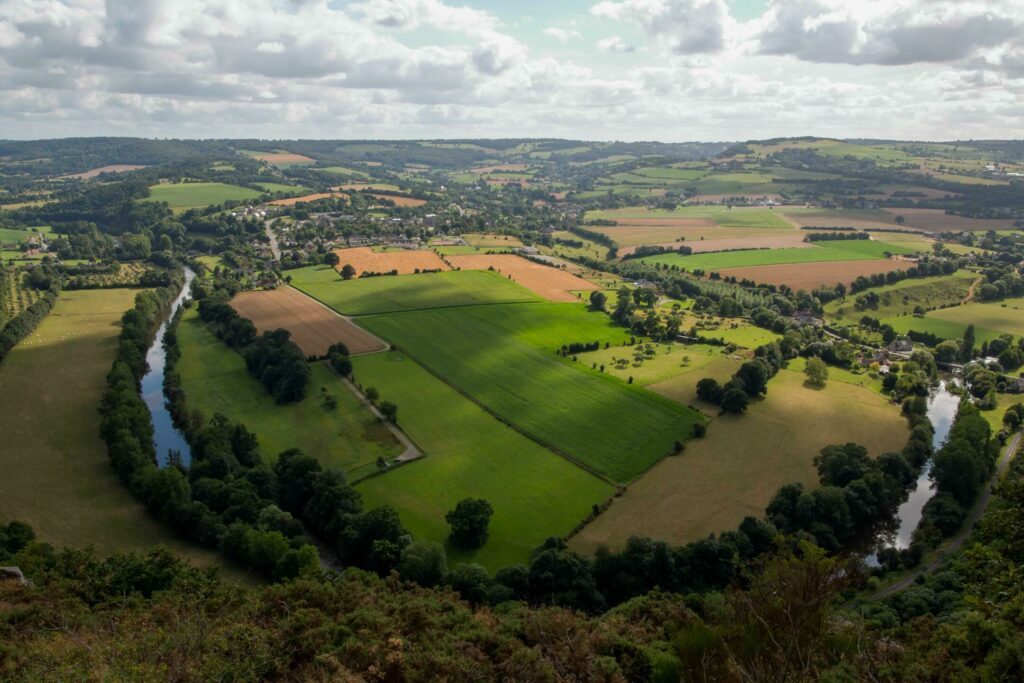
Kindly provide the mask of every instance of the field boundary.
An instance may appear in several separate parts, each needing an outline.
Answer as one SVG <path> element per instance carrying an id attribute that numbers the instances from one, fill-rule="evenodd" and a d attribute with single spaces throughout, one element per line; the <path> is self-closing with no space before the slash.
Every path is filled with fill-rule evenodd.
<path id="1" fill-rule="evenodd" d="M 409 313 L 459 308 L 493 306 L 522 305 L 534 304 L 559 303 L 568 304 L 572 302 L 552 302 L 540 298 L 530 301 L 505 301 L 465 303 L 416 308 L 410 308 L 393 311 L 383 311 L 354 315 L 341 313 L 322 300 L 300 288 L 295 288 L 321 305 L 326 307 L 337 315 L 351 319 L 354 325 L 356 319 L 378 316 L 388 316 Z M 583 304 L 583 300 L 575 302 Z"/>
<path id="2" fill-rule="evenodd" d="M 391 344 L 371 331 L 356 323 L 353 317 L 347 316 L 332 308 L 324 302 L 309 294 L 303 290 L 288 284 L 287 287 L 316 303 L 334 315 L 351 324 L 367 334 L 378 342 L 382 348 L 376 350 L 350 354 L 353 356 L 369 355 L 386 352 L 391 349 Z"/>

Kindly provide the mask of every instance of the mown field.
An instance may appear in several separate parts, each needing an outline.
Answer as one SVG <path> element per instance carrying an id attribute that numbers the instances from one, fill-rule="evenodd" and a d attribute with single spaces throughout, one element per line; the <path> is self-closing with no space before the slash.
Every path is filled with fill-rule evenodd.
<path id="1" fill-rule="evenodd" d="M 172 210 L 176 212 L 182 212 L 190 209 L 219 204 L 229 200 L 244 200 L 255 199 L 261 196 L 260 192 L 246 188 L 222 183 L 210 182 L 198 182 L 194 183 L 169 183 L 150 186 L 151 196 L 139 201 L 150 202 L 167 202 Z"/>
<path id="2" fill-rule="evenodd" d="M 162 543 L 183 557 L 203 565 L 219 564 L 218 555 L 176 539 L 167 528 L 152 519 L 115 475 L 100 437 L 97 410 L 117 348 L 120 316 L 133 305 L 136 289 L 64 291 L 48 317 L 0 363 L 0 389 L 9 400 L 0 414 L 0 434 L 4 435 L 0 457 L 0 519 L 19 519 L 30 524 L 41 539 L 54 545 L 81 548 L 91 545 L 102 555 L 124 552 L 145 552 Z"/>
<path id="3" fill-rule="evenodd" d="M 623 224 L 635 219 L 708 219 L 723 227 L 744 227 L 792 229 L 792 225 L 778 212 L 772 209 L 756 207 L 737 207 L 731 208 L 724 206 L 711 205 L 707 206 L 681 206 L 673 210 L 661 209 L 648 209 L 644 207 L 627 207 L 619 209 L 589 211 L 584 215 L 587 220 L 601 219 L 618 221 Z M 787 214 L 792 213 L 800 213 L 801 209 L 787 210 Z"/>
<path id="4" fill-rule="evenodd" d="M 393 436 L 365 407 L 331 370 L 321 363 L 311 365 L 312 377 L 304 401 L 278 406 L 260 382 L 247 373 L 243 358 L 213 335 L 193 310 L 187 311 L 179 327 L 178 340 L 182 354 L 177 366 L 190 410 L 200 410 L 208 417 L 218 412 L 244 424 L 257 434 L 264 457 L 271 462 L 283 450 L 296 446 L 319 460 L 324 466 L 349 472 L 374 463 L 379 456 L 390 458 L 402 452 L 403 448 Z M 338 400 L 338 407 L 332 410 L 323 403 L 321 387 Z"/>
<path id="5" fill-rule="evenodd" d="M 933 277 L 906 279 L 893 284 L 872 288 L 868 291 L 879 294 L 880 300 L 878 307 L 857 311 L 855 301 L 858 295 L 849 295 L 845 298 L 829 302 L 825 307 L 826 316 L 833 319 L 854 321 L 865 315 L 882 318 L 910 313 L 918 306 L 924 309 L 946 306 L 960 302 L 967 296 L 971 284 L 979 276 L 968 271 L 961 270 L 953 274 Z"/>
<path id="6" fill-rule="evenodd" d="M 969 324 L 975 325 L 975 334 L 978 343 L 989 341 L 1005 334 L 1016 336 L 1024 336 L 1024 311 L 1014 307 L 997 303 L 972 303 L 928 312 L 925 316 L 901 316 L 885 318 L 882 320 L 892 325 L 898 332 L 905 333 L 911 330 L 933 334 L 944 339 L 961 339 Z"/>
<path id="7" fill-rule="evenodd" d="M 395 508 L 416 539 L 445 543 L 450 530 L 443 516 L 465 497 L 482 497 L 494 506 L 487 544 L 474 552 L 447 546 L 450 567 L 461 561 L 478 563 L 491 570 L 528 560 L 530 551 L 551 536 L 563 536 L 590 513 L 592 505 L 599 504 L 613 494 L 612 486 L 513 430 L 403 354 L 389 353 L 354 358 L 356 378 L 366 386 L 373 386 L 399 406 L 399 425 L 427 456 L 385 474 L 367 479 L 357 486 L 368 506 L 387 504 Z"/>
<path id="8" fill-rule="evenodd" d="M 611 507 L 571 540 L 570 547 L 590 553 L 600 545 L 622 547 L 631 535 L 643 535 L 679 544 L 735 528 L 745 515 L 762 515 L 766 505 L 782 484 L 799 481 L 810 487 L 818 484 L 813 459 L 824 445 L 853 441 L 866 446 L 872 455 L 902 448 L 908 435 L 905 421 L 897 408 L 873 391 L 841 382 L 830 382 L 823 391 L 805 388 L 803 373 L 785 369 L 770 381 L 767 398 L 752 405 L 745 416 L 718 416 L 709 424 L 706 438 L 691 440 L 682 454 L 665 459 L 634 483 Z M 685 385 L 654 384 L 652 388 L 687 401 L 691 398 L 692 378 L 686 377 Z"/>
<path id="9" fill-rule="evenodd" d="M 901 254 L 912 253 L 915 249 L 872 240 L 837 240 L 817 244 L 804 248 L 759 249 L 703 253 L 696 253 L 691 255 L 665 254 L 642 258 L 642 262 L 677 266 L 691 271 L 697 269 L 712 271 L 723 269 L 767 265 L 820 262 L 883 259 L 890 254 Z"/>
<path id="10" fill-rule="evenodd" d="M 493 271 L 468 271 L 429 273 L 413 275 L 364 278 L 343 281 L 334 269 L 327 266 L 311 266 L 289 271 L 293 286 L 346 315 L 362 315 L 433 308 L 486 304 L 541 301 L 540 297 Z"/>
<path id="11" fill-rule="evenodd" d="M 699 415 L 634 385 L 629 385 L 589 367 L 559 357 L 554 353 L 565 343 L 597 341 L 620 345 L 628 336 L 628 331 L 612 326 L 607 316 L 570 304 L 527 304 L 512 306 L 484 306 L 443 309 L 368 317 L 359 321 L 373 332 L 385 338 L 503 418 L 529 434 L 618 482 L 629 481 L 672 450 L 674 442 L 686 440 Z"/>

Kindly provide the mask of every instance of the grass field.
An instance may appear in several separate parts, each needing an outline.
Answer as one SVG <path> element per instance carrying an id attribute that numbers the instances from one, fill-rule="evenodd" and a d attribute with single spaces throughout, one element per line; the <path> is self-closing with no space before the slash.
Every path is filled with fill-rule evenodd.
<path id="1" fill-rule="evenodd" d="M 857 260 L 813 262 L 765 265 L 720 269 L 721 277 L 731 277 L 741 281 L 748 280 L 760 284 L 786 285 L 795 290 L 803 289 L 810 291 L 819 286 L 831 286 L 839 283 L 850 284 L 859 277 L 886 273 L 896 270 L 906 270 L 914 266 L 915 262 L 908 260 L 878 259 L 861 259 Z"/>
<path id="2" fill-rule="evenodd" d="M 42 226 L 23 229 L 4 228 L 0 228 L 0 243 L 5 244 L 19 244 L 24 242 L 30 237 L 35 234 L 46 235 L 53 235 L 51 226 Z"/>
<path id="3" fill-rule="evenodd" d="M 599 367 L 604 364 L 606 372 L 625 381 L 632 376 L 635 384 L 646 386 L 686 374 L 699 373 L 693 378 L 694 383 L 701 377 L 700 370 L 723 356 L 723 348 L 703 345 L 652 344 L 655 354 L 652 358 L 641 353 L 638 360 L 636 353 L 640 345 L 623 347 L 613 347 L 579 355 L 579 362 L 586 366 L 596 363 Z M 622 359 L 626 360 L 625 364 L 620 363 Z"/>
<path id="4" fill-rule="evenodd" d="M 528 561 L 530 551 L 550 536 L 563 536 L 591 512 L 591 506 L 612 496 L 613 487 L 508 427 L 407 357 L 395 352 L 354 358 L 356 377 L 365 385 L 371 385 L 399 406 L 399 424 L 427 456 L 385 474 L 362 481 L 358 486 L 367 506 L 388 504 L 395 508 L 416 539 L 445 543 L 449 530 L 443 515 L 465 497 L 483 497 L 494 506 L 488 543 L 475 553 L 447 547 L 450 566 L 459 561 L 473 561 L 493 570 L 509 564 Z"/>
<path id="5" fill-rule="evenodd" d="M 878 308 L 861 311 L 857 311 L 855 307 L 856 296 L 848 296 L 844 299 L 830 302 L 824 307 L 826 316 L 837 320 L 848 319 L 852 321 L 857 320 L 864 315 L 881 318 L 900 315 L 912 312 L 918 305 L 925 309 L 953 304 L 963 300 L 967 295 L 970 285 L 979 276 L 968 271 L 960 271 L 950 275 L 908 279 L 889 285 L 869 289 L 881 298 Z"/>
<path id="6" fill-rule="evenodd" d="M 907 437 L 906 425 L 897 408 L 870 390 L 832 381 L 823 391 L 803 387 L 804 374 L 784 369 L 770 382 L 767 398 L 751 406 L 746 416 L 719 416 L 709 425 L 706 438 L 690 441 L 682 454 L 662 461 L 631 486 L 610 508 L 571 540 L 570 546 L 580 551 L 592 551 L 602 544 L 620 548 L 631 535 L 648 536 L 678 544 L 735 528 L 745 515 L 762 516 L 767 503 L 782 485 L 798 481 L 810 487 L 818 483 L 812 460 L 825 445 L 854 441 L 867 447 L 872 455 L 901 448 Z"/>
<path id="7" fill-rule="evenodd" d="M 32 525 L 41 539 L 58 547 L 94 547 L 102 555 L 124 552 L 145 552 L 162 543 L 181 556 L 204 565 L 220 563 L 217 555 L 180 540 L 148 515 L 113 472 L 100 434 L 97 408 L 106 385 L 105 378 L 116 354 L 120 315 L 132 306 L 137 290 L 112 289 L 63 292 L 48 317 L 0 363 L 0 386 L 8 400 L 0 414 L 0 429 L 4 444 L 0 454 L 0 520 L 20 519 Z"/>
<path id="8" fill-rule="evenodd" d="M 587 312 L 584 307 L 565 304 L 537 304 L 509 306 L 479 306 L 369 317 L 360 321 L 370 330 L 382 336 L 509 422 L 544 442 L 617 481 L 629 481 L 672 450 L 674 442 L 686 440 L 699 415 L 636 386 L 628 385 L 579 363 L 559 358 L 554 352 L 566 343 L 594 341 L 620 343 L 629 336 L 625 329 L 613 327 L 605 314 Z"/>
<path id="9" fill-rule="evenodd" d="M 260 182 L 255 184 L 257 185 L 266 191 L 273 193 L 304 194 L 309 193 L 311 189 L 301 186 L 284 184 L 280 183 L 264 182 Z"/>
<path id="10" fill-rule="evenodd" d="M 327 266 L 312 266 L 289 271 L 292 278 L 292 285 L 344 314 L 357 315 L 479 304 L 541 301 L 540 297 L 493 271 L 467 271 L 431 273 L 415 275 L 379 277 L 343 281 L 333 269 Z"/>
<path id="11" fill-rule="evenodd" d="M 642 258 L 643 262 L 678 266 L 690 270 L 701 269 L 707 271 L 715 271 L 720 269 L 780 264 L 860 260 L 883 259 L 889 254 L 912 253 L 913 249 L 873 240 L 856 240 L 841 241 L 837 240 L 818 244 L 807 248 L 762 249 L 723 252 L 697 253 L 691 255 L 667 254 Z"/>
<path id="12" fill-rule="evenodd" d="M 905 333 L 910 330 L 932 333 L 944 339 L 957 339 L 962 338 L 967 326 L 974 323 L 978 343 L 994 339 L 1004 334 L 1016 336 L 1024 336 L 1024 311 L 1010 303 L 1006 305 L 998 303 L 972 303 L 928 312 L 924 317 L 908 316 L 896 316 L 882 319 L 895 327 L 898 332 Z"/>
<path id="13" fill-rule="evenodd" d="M 349 471 L 375 462 L 379 455 L 386 458 L 400 454 L 403 449 L 390 432 L 375 418 L 334 373 L 321 363 L 311 365 L 312 375 L 306 398 L 297 404 L 277 405 L 260 382 L 248 374 L 241 356 L 226 346 L 209 331 L 193 309 L 187 311 L 179 327 L 178 339 L 182 354 L 177 366 L 190 410 L 198 409 L 208 417 L 218 412 L 244 424 L 258 435 L 264 458 L 271 463 L 281 451 L 294 447 L 300 448 L 327 467 Z M 338 407 L 332 411 L 320 400 L 321 386 L 337 399 Z"/>
<path id="14" fill-rule="evenodd" d="M 731 209 L 725 206 L 681 206 L 673 210 L 659 209 L 648 209 L 644 207 L 628 207 L 619 209 L 588 211 L 585 216 L 587 220 L 600 219 L 615 220 L 622 224 L 628 224 L 631 219 L 709 219 L 723 227 L 743 227 L 792 229 L 792 225 L 773 209 L 737 207 Z"/>
<path id="15" fill-rule="evenodd" d="M 262 195 L 259 191 L 223 183 L 209 182 L 198 182 L 194 183 L 168 183 L 155 185 L 150 187 L 150 196 L 139 201 L 150 202 L 167 202 L 172 210 L 176 212 L 182 212 L 190 209 L 219 204 L 229 200 L 242 200 L 255 199 Z"/>

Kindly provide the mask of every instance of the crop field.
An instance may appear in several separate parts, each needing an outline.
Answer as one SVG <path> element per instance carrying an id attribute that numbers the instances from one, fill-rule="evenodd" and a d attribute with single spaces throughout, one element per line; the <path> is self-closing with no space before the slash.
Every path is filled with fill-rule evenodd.
<path id="1" fill-rule="evenodd" d="M 673 210 L 661 209 L 650 209 L 643 207 L 628 207 L 619 209 L 588 211 L 585 216 L 587 220 L 601 219 L 618 221 L 620 225 L 625 224 L 636 224 L 636 220 L 649 219 L 667 220 L 692 219 L 701 219 L 710 220 L 722 227 L 775 228 L 792 228 L 793 224 L 781 215 L 784 209 L 775 210 L 758 207 L 733 207 L 712 205 L 710 206 L 682 206 Z M 800 212 L 804 209 L 785 209 L 786 214 Z"/>
<path id="2" fill-rule="evenodd" d="M 138 201 L 149 202 L 167 202 L 174 212 L 178 213 L 191 209 L 221 204 L 229 200 L 246 200 L 259 198 L 261 193 L 255 190 L 227 184 L 214 182 L 189 182 L 185 183 L 166 183 L 150 186 L 150 196 Z"/>
<path id="3" fill-rule="evenodd" d="M 216 563 L 216 555 L 176 539 L 167 528 L 153 519 L 128 491 L 111 468 L 104 443 L 100 438 L 97 408 L 106 386 L 105 378 L 116 355 L 119 317 L 133 305 L 136 290 L 111 289 L 63 292 L 48 317 L 0 363 L 0 388 L 11 399 L 0 413 L 0 429 L 4 442 L 0 455 L 0 518 L 22 520 L 32 525 L 41 540 L 60 546 L 83 548 L 92 544 L 101 556 L 126 551 L 145 552 L 160 544 L 167 545 L 183 557 L 205 565 Z"/>
<path id="4" fill-rule="evenodd" d="M 832 381 L 822 391 L 803 387 L 803 374 L 785 369 L 770 381 L 767 398 L 751 406 L 745 416 L 720 416 L 709 424 L 706 438 L 691 440 L 682 454 L 665 459 L 637 481 L 610 508 L 571 540 L 570 546 L 581 551 L 592 551 L 602 544 L 621 548 L 631 535 L 647 536 L 679 544 L 735 528 L 745 515 L 761 516 L 767 503 L 782 485 L 798 481 L 809 487 L 818 485 L 813 460 L 823 446 L 851 441 L 863 444 L 872 455 L 902 448 L 907 438 L 907 426 L 898 409 L 872 390 Z"/>
<path id="5" fill-rule="evenodd" d="M 813 248 L 813 244 L 803 241 L 805 234 L 795 231 L 752 229 L 733 229 L 713 228 L 694 235 L 688 230 L 681 231 L 686 239 L 681 242 L 672 241 L 662 243 L 643 241 L 644 244 L 657 244 L 676 247 L 683 245 L 688 247 L 696 254 L 743 249 L 800 249 Z M 607 234 L 614 239 L 631 228 L 606 228 Z M 643 239 L 643 232 L 632 234 L 626 233 L 625 238 L 631 242 Z M 638 245 L 618 249 L 618 255 L 623 256 L 634 252 Z M 733 237 L 721 237 L 717 236 L 725 233 L 743 236 Z"/>
<path id="6" fill-rule="evenodd" d="M 367 317 L 361 322 L 501 417 L 541 441 L 619 482 L 628 481 L 674 449 L 673 443 L 687 439 L 699 415 L 634 385 L 629 385 L 583 365 L 557 356 L 554 352 L 566 343 L 595 341 L 617 345 L 629 338 L 627 329 L 613 327 L 606 315 L 560 304 L 536 304 L 530 305 L 465 307 Z"/>
<path id="7" fill-rule="evenodd" d="M 333 250 L 340 257 L 339 270 L 346 265 L 351 265 L 355 269 L 357 277 L 364 272 L 379 273 L 388 273 L 395 269 L 400 275 L 412 274 L 418 271 L 449 270 L 449 266 L 433 252 L 428 250 L 393 250 L 377 252 L 367 246 Z"/>
<path id="8" fill-rule="evenodd" d="M 300 154 L 283 151 L 269 153 L 267 152 L 247 152 L 248 155 L 272 165 L 283 166 L 314 164 L 316 161 L 310 157 Z"/>
<path id="9" fill-rule="evenodd" d="M 828 317 L 840 320 L 848 319 L 854 321 L 865 315 L 880 318 L 885 318 L 910 313 L 918 306 L 925 309 L 947 306 L 960 302 L 967 296 L 971 284 L 978 276 L 967 271 L 959 271 L 951 275 L 922 278 L 906 279 L 894 284 L 869 289 L 880 296 L 879 307 L 857 311 L 855 304 L 856 296 L 849 295 L 844 299 L 835 300 L 825 305 L 825 313 Z"/>
<path id="10" fill-rule="evenodd" d="M 950 215 L 939 209 L 910 208 L 865 210 L 805 209 L 798 211 L 783 208 L 782 212 L 791 220 L 799 226 L 835 227 L 916 229 L 927 232 L 993 230 L 1008 228 L 1012 225 L 1012 221 L 1002 221 L 994 219 L 979 219 Z M 897 214 L 903 216 L 905 221 L 901 226 L 896 220 Z"/>
<path id="11" fill-rule="evenodd" d="M 572 291 L 597 291 L 598 286 L 563 270 L 533 262 L 515 255 L 482 255 L 459 255 L 448 257 L 448 261 L 452 266 L 461 270 L 487 270 L 491 269 L 530 290 L 551 301 L 573 302 L 580 300 Z"/>
<path id="12" fill-rule="evenodd" d="M 708 271 L 766 265 L 886 259 L 888 254 L 908 254 L 912 249 L 874 240 L 837 240 L 815 244 L 808 248 L 754 249 L 712 253 L 701 253 L 689 255 L 667 254 L 642 258 L 643 262 L 670 265 L 690 270 L 700 269 Z"/>
<path id="13" fill-rule="evenodd" d="M 467 233 L 462 236 L 467 244 L 478 247 L 520 247 L 524 245 L 519 238 L 514 236 L 499 234 L 477 233 Z"/>
<path id="14" fill-rule="evenodd" d="M 294 447 L 300 448 L 327 467 L 349 471 L 374 464 L 378 457 L 390 458 L 402 452 L 402 446 L 394 437 L 324 363 L 311 364 L 312 376 L 304 401 L 278 406 L 261 383 L 247 372 L 243 357 L 217 339 L 193 310 L 187 311 L 179 327 L 178 335 L 181 357 L 177 365 L 189 410 L 199 410 L 209 417 L 218 412 L 243 423 L 257 434 L 264 458 L 271 463 L 281 451 Z M 323 394 L 333 395 L 339 404 L 332 410 L 320 399 Z"/>
<path id="15" fill-rule="evenodd" d="M 417 198 L 393 195 L 377 194 L 370 194 L 368 195 L 378 200 L 387 200 L 394 203 L 395 206 L 400 207 L 416 207 L 421 206 L 427 203 L 426 200 Z"/>
<path id="16" fill-rule="evenodd" d="M 481 174 L 487 174 L 499 172 L 517 172 L 526 171 L 529 167 L 526 163 L 509 163 L 507 164 L 499 164 L 488 166 L 477 167 L 470 169 L 470 173 Z"/>
<path id="17" fill-rule="evenodd" d="M 273 200 L 267 203 L 274 206 L 293 206 L 300 203 L 308 203 L 324 199 L 346 197 L 341 193 L 332 192 L 328 193 L 316 193 L 299 196 Z"/>
<path id="18" fill-rule="evenodd" d="M 407 276 L 362 278 L 343 282 L 334 269 L 327 266 L 313 266 L 289 271 L 294 286 L 344 315 L 362 315 L 434 308 L 483 304 L 538 302 L 540 298 L 528 290 L 492 271 L 450 271 Z"/>
<path id="19" fill-rule="evenodd" d="M 352 355 L 386 350 L 386 345 L 351 321 L 342 317 L 329 308 L 291 287 L 282 287 L 275 290 L 241 292 L 230 303 L 242 317 L 250 318 L 260 333 L 279 328 L 288 329 L 293 339 L 307 356 L 325 357 L 330 346 L 338 342 L 344 342 Z"/>
<path id="20" fill-rule="evenodd" d="M 840 283 L 848 284 L 859 276 L 908 269 L 915 265 L 913 261 L 899 260 L 858 260 L 852 261 L 822 262 L 756 266 L 741 268 L 721 269 L 720 274 L 724 277 L 735 277 L 740 280 L 747 279 L 759 284 L 789 285 L 794 290 L 804 289 L 809 291 L 818 286 Z"/>
<path id="21" fill-rule="evenodd" d="M 364 480 L 357 486 L 367 506 L 392 505 L 416 539 L 444 543 L 450 531 L 443 515 L 465 497 L 483 497 L 495 507 L 486 545 L 474 552 L 447 546 L 450 567 L 460 561 L 478 563 L 493 571 L 508 564 L 526 562 L 532 549 L 551 536 L 563 536 L 591 512 L 591 506 L 610 498 L 614 487 L 543 447 L 503 423 L 406 356 L 394 352 L 354 358 L 355 373 L 361 383 L 374 387 L 399 406 L 399 425 L 427 456 L 382 475 Z"/>

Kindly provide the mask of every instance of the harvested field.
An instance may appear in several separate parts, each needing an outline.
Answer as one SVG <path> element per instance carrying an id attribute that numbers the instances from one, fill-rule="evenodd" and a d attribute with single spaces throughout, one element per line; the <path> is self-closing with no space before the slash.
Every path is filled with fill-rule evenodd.
<path id="1" fill-rule="evenodd" d="M 670 242 L 662 243 L 658 246 L 675 247 L 682 245 L 690 247 L 694 253 L 701 253 L 743 249 L 809 248 L 814 245 L 803 241 L 805 234 L 796 232 L 779 234 L 783 231 L 768 232 L 762 230 L 755 235 L 748 237 L 696 240 L 688 240 L 681 243 L 677 242 Z M 634 252 L 639 245 L 621 248 L 617 251 L 620 257 Z"/>
<path id="2" fill-rule="evenodd" d="M 287 198 L 275 200 L 268 202 L 269 205 L 282 206 L 292 206 L 296 204 L 316 201 L 322 199 L 341 197 L 347 196 L 345 194 L 332 192 L 330 193 L 317 193 L 296 197 Z"/>
<path id="3" fill-rule="evenodd" d="M 399 196 L 380 194 L 370 194 L 370 196 L 380 200 L 389 200 L 394 203 L 396 207 L 416 207 L 421 206 L 427 203 L 426 200 L 410 197 Z"/>
<path id="4" fill-rule="evenodd" d="M 409 250 L 377 252 L 368 247 L 356 247 L 335 250 L 340 259 L 339 269 L 348 264 L 355 268 L 357 278 L 364 272 L 379 273 L 388 273 L 395 269 L 400 275 L 410 274 L 421 271 L 449 270 L 449 266 L 434 252 L 423 250 Z"/>
<path id="5" fill-rule="evenodd" d="M 345 343 L 353 355 L 380 351 L 388 348 L 384 343 L 349 320 L 342 317 L 322 304 L 291 287 L 283 287 L 275 290 L 242 292 L 232 300 L 231 305 L 244 317 L 251 319 L 259 332 L 281 328 L 288 330 L 293 339 L 307 356 L 325 356 L 329 347 L 338 342 Z"/>
<path id="6" fill-rule="evenodd" d="M 598 286 L 574 275 L 555 268 L 535 263 L 514 255 L 498 254 L 496 255 L 465 255 L 448 257 L 448 261 L 453 267 L 465 270 L 487 270 L 491 268 L 500 273 L 507 276 L 513 281 L 533 291 L 551 301 L 579 301 L 578 297 L 571 292 L 576 291 L 598 291 Z"/>
<path id="7" fill-rule="evenodd" d="M 101 167 L 95 168 L 85 172 L 74 174 L 59 176 L 60 179 L 89 179 L 94 178 L 104 173 L 122 173 L 147 168 L 143 165 L 118 164 L 114 164 Z"/>
<path id="8" fill-rule="evenodd" d="M 896 215 L 904 215 L 905 222 L 902 227 L 918 228 L 930 232 L 996 230 L 1012 228 L 1013 220 L 981 219 L 946 214 L 943 210 L 937 209 L 911 208 L 885 209 L 894 219 Z"/>
<path id="9" fill-rule="evenodd" d="M 468 233 L 463 235 L 463 238 L 467 244 L 477 247 L 520 247 L 524 245 L 519 238 L 514 236 L 498 234 L 476 233 Z"/>
<path id="10" fill-rule="evenodd" d="M 810 290 L 821 285 L 833 285 L 840 282 L 848 284 L 861 275 L 869 275 L 897 270 L 907 270 L 915 265 L 914 261 L 881 259 L 877 260 L 841 261 L 770 265 L 725 269 L 720 271 L 721 277 L 733 277 L 751 280 L 759 284 L 787 285 L 795 290 L 802 289 Z"/>
<path id="11" fill-rule="evenodd" d="M 264 161 L 270 164 L 284 165 L 307 164 L 314 164 L 315 160 L 307 156 L 301 154 L 286 152 L 265 153 L 259 152 L 249 154 L 255 158 Z"/>
<path id="12" fill-rule="evenodd" d="M 785 216 L 797 226 L 844 227 L 882 229 L 914 229 L 928 232 L 994 230 L 1012 228 L 1012 221 L 970 218 L 946 214 L 943 210 L 937 209 L 909 208 L 897 209 L 857 210 L 846 211 L 821 209 L 786 212 Z M 897 215 L 904 216 L 905 222 L 901 225 L 897 224 L 895 219 Z"/>

